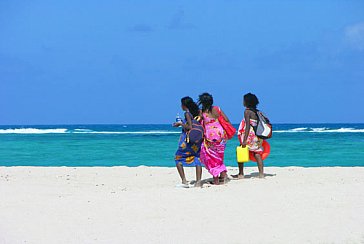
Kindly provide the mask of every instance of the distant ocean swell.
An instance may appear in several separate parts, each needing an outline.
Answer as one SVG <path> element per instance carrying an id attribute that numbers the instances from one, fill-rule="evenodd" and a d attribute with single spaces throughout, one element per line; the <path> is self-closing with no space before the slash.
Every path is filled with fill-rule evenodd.
<path id="1" fill-rule="evenodd" d="M 9 128 L 5 129 L 0 129 L 0 134 L 131 134 L 148 135 L 179 134 L 180 132 L 175 130 L 171 131 L 167 130 L 159 130 L 137 131 L 98 131 L 87 129 L 77 129 L 55 128 L 47 129 L 41 128 L 43 129 L 35 128 Z M 322 127 L 316 128 L 304 127 L 295 128 L 284 130 L 275 130 L 274 133 L 364 133 L 364 129 L 358 128 L 337 128 L 333 129 L 333 128 Z"/>
<path id="2" fill-rule="evenodd" d="M 68 134 L 121 134 L 178 134 L 181 132 L 175 131 L 161 131 L 157 130 L 149 131 L 96 131 L 85 129 L 76 129 L 72 130 L 63 128 L 49 129 L 26 128 L 25 128 L 21 128 L 17 129 L 0 129 L 0 134 Z"/>
<path id="3" fill-rule="evenodd" d="M 295 128 L 287 130 L 277 130 L 273 132 L 280 133 L 364 133 L 364 129 L 348 128 L 344 128 L 332 129 L 324 127 L 318 128 L 312 128 L 303 127 L 299 128 Z"/>
<path id="4" fill-rule="evenodd" d="M 108 124 L 91 125 L 86 123 L 76 125 L 0 125 L 0 166 L 115 166 L 119 165 L 130 166 L 144 165 L 149 166 L 174 166 L 174 155 L 181 128 L 174 128 L 168 124 L 157 125 L 153 124 L 136 125 Z M 265 162 L 267 166 L 302 166 L 307 167 L 330 166 L 364 166 L 364 124 L 354 124 L 274 124 L 273 138 L 269 140 L 272 150 L 270 155 Z M 235 139 L 227 144 L 225 155 L 225 163 L 230 166 L 236 166 L 236 147 L 239 142 Z M 248 163 L 247 166 L 257 166 L 253 163 Z"/>

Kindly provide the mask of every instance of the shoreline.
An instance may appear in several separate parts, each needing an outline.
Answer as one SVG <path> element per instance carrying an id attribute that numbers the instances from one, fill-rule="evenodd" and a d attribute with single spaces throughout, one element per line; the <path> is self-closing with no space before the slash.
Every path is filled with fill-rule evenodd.
<path id="1" fill-rule="evenodd" d="M 252 178 L 231 181 L 226 185 L 186 189 L 174 187 L 180 181 L 175 167 L 123 166 L 101 167 L 76 167 L 0 166 L 0 243 L 193 243 L 362 243 L 364 239 L 364 191 L 364 167 L 265 167 L 265 174 L 271 174 L 264 179 Z M 194 179 L 194 168 L 184 168 L 189 181 Z M 246 167 L 246 175 L 254 175 L 257 171 L 257 167 Z M 237 167 L 228 167 L 228 175 L 237 173 Z M 203 179 L 212 177 L 203 169 Z"/>
<path id="2" fill-rule="evenodd" d="M 176 167 L 174 166 L 159 166 L 141 165 L 135 166 L 119 165 L 107 166 L 109 165 L 102 166 L 104 165 L 86 166 L 81 165 L 77 166 L 70 166 L 66 165 L 58 166 L 49 166 L 39 165 L 41 166 L 34 165 L 30 166 L 26 165 L 12 165 L 8 166 L 0 165 L 0 170 L 3 168 L 35 168 L 33 169 L 42 168 L 81 168 L 79 169 L 86 168 L 101 168 L 99 169 L 108 168 L 115 168 L 113 169 L 122 168 L 128 168 L 132 169 L 139 168 L 149 168 L 172 169 L 176 169 Z M 264 166 L 265 169 L 282 168 L 282 169 L 287 168 L 299 168 L 308 169 L 329 168 L 327 169 L 334 168 L 364 168 L 364 166 L 356 165 L 358 166 L 297 166 L 290 165 L 286 166 Z M 232 166 L 228 165 L 225 167 L 229 170 L 228 171 L 232 170 L 233 171 L 239 167 L 237 166 Z M 244 169 L 252 169 L 257 168 L 257 166 L 245 166 Z M 184 167 L 184 169 L 190 169 L 194 169 L 194 167 Z M 254 162 L 248 162 L 250 165 L 256 163 Z M 205 170 L 204 166 L 202 166 L 203 170 Z"/>

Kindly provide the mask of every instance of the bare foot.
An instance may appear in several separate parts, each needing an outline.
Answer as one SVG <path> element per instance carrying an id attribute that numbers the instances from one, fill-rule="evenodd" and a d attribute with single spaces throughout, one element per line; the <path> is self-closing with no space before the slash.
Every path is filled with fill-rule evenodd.
<path id="1" fill-rule="evenodd" d="M 213 177 L 213 184 L 215 185 L 219 185 L 219 177 Z"/>
<path id="2" fill-rule="evenodd" d="M 245 178 L 245 176 L 240 174 L 235 174 L 237 175 L 231 175 L 231 177 L 235 180 L 240 180 Z"/>
<path id="3" fill-rule="evenodd" d="M 226 184 L 231 180 L 227 177 L 226 177 L 220 181 L 220 183 L 225 184 Z"/>
<path id="4" fill-rule="evenodd" d="M 194 187 L 202 187 L 203 185 L 201 180 L 197 181 L 196 182 L 194 185 Z"/>
<path id="5" fill-rule="evenodd" d="M 264 178 L 265 178 L 265 177 L 264 173 L 260 173 L 259 175 L 259 179 L 260 177 L 261 179 Z"/>

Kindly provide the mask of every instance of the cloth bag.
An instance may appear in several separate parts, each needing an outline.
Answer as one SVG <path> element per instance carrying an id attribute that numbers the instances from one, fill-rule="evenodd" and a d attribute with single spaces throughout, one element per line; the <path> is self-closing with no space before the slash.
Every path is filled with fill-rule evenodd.
<path id="1" fill-rule="evenodd" d="M 218 106 L 217 108 L 218 108 L 219 115 L 219 119 L 218 117 L 219 122 L 224 129 L 226 133 L 228 139 L 232 139 L 236 133 L 236 129 L 227 121 L 225 119 L 222 115 L 221 110 Z"/>

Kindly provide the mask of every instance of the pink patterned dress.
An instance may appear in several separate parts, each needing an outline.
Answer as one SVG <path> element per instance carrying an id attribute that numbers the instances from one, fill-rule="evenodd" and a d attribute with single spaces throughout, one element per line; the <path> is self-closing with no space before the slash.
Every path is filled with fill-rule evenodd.
<path id="1" fill-rule="evenodd" d="M 251 151 L 255 153 L 262 153 L 263 151 L 262 145 L 263 141 L 262 139 L 258 138 L 255 134 L 253 127 L 257 126 L 257 120 L 251 119 L 250 120 L 250 131 L 248 132 L 249 134 L 247 140 L 247 145 L 249 149 L 249 151 Z M 245 119 L 243 119 L 240 124 L 238 131 L 238 137 L 240 141 L 240 143 L 242 143 L 246 132 L 246 124 Z"/>
<path id="2" fill-rule="evenodd" d="M 227 171 L 226 167 L 224 164 L 224 153 L 226 145 L 226 135 L 225 131 L 217 119 L 212 118 L 208 117 L 206 113 L 203 113 L 203 120 L 202 122 L 205 130 L 205 134 L 204 141 L 201 148 L 200 158 L 202 163 L 204 164 L 206 168 L 213 177 L 217 177 L 223 172 Z"/>

